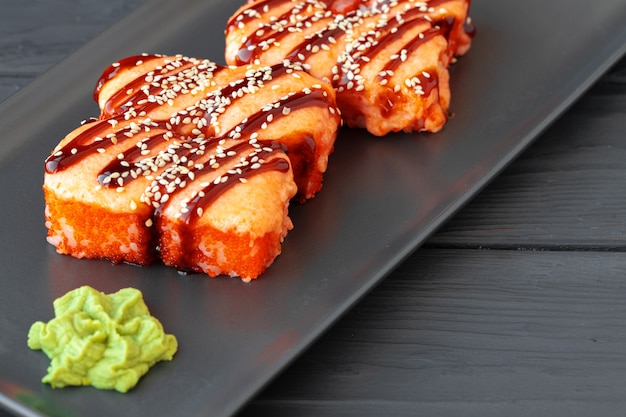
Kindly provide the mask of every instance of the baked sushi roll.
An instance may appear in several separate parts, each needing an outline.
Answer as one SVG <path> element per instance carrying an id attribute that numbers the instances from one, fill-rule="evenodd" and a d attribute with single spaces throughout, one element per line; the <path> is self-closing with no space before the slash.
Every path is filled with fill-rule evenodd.
<path id="1" fill-rule="evenodd" d="M 427 1 L 397 0 L 253 0 L 244 5 L 232 16 L 227 25 L 225 57 L 227 63 L 237 65 L 252 63 L 274 64 L 285 60 L 299 63 L 314 76 L 333 85 L 337 93 L 337 101 L 345 123 L 352 127 L 363 127 L 373 134 L 379 136 L 398 131 L 439 131 L 445 124 L 450 101 L 449 76 L 448 68 L 454 56 L 465 53 L 469 47 L 473 32 L 467 15 L 469 7 L 469 0 Z"/>
<path id="2" fill-rule="evenodd" d="M 295 198 L 303 202 L 319 191 L 340 122 L 333 89 L 303 71 L 299 66 L 281 63 L 273 66 L 250 65 L 233 68 L 218 65 L 210 61 L 178 56 L 144 55 L 126 58 L 106 68 L 94 93 L 102 112 L 98 118 L 88 121 L 65 137 L 46 160 L 43 190 L 46 202 L 46 223 L 49 241 L 61 253 L 81 258 L 105 258 L 115 263 L 124 262 L 146 265 L 157 259 L 182 271 L 203 272 L 211 276 L 228 275 L 251 279 L 261 274 L 281 251 L 281 242 L 293 226 L 288 215 L 289 202 Z"/>

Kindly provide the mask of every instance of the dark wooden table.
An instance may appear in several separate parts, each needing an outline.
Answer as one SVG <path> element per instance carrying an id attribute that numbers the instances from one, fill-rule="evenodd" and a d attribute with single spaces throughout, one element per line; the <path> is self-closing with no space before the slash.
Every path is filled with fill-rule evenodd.
<path id="1" fill-rule="evenodd" d="M 622 60 L 477 197 L 330 330 L 241 412 L 241 416 L 432 416 L 626 416 L 626 58 Z M 144 0 L 22 1 L 0 0 L 0 102 L 16 91 L 145 1 Z"/>

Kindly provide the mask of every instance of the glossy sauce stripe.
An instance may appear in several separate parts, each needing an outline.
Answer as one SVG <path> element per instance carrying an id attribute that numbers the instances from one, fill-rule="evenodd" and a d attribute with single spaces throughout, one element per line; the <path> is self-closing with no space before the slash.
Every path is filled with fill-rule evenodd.
<path id="1" fill-rule="evenodd" d="M 195 104 L 175 113 L 167 120 L 152 120 L 150 116 L 152 111 L 169 104 L 180 94 L 186 94 L 226 68 L 204 61 L 178 57 L 177 59 L 129 81 L 112 94 L 105 104 L 101 118 L 71 139 L 45 161 L 46 172 L 50 174 L 64 170 L 95 153 L 107 153 L 108 149 L 123 142 L 132 141 L 122 152 L 111 156 L 111 160 L 100 172 L 97 179 L 102 187 L 123 189 L 124 185 L 140 177 L 147 177 L 151 182 L 142 197 L 143 202 L 161 211 L 173 194 L 182 190 L 189 181 L 212 170 L 219 176 L 222 163 L 237 157 L 240 166 L 230 173 L 233 180 L 226 181 L 227 176 L 221 175 L 216 183 L 210 182 L 203 191 L 205 197 L 194 200 L 193 207 L 183 208 L 181 216 L 187 222 L 191 217 L 184 213 L 200 212 L 218 196 L 237 182 L 244 182 L 251 176 L 271 169 L 286 172 L 290 165 L 283 153 L 292 151 L 305 160 L 312 160 L 316 144 L 306 136 L 288 146 L 274 141 L 257 141 L 259 133 L 271 123 L 289 115 L 291 111 L 310 106 L 329 106 L 329 98 L 321 85 L 284 95 L 269 103 L 259 104 L 259 109 L 219 135 L 219 117 L 249 92 L 263 87 L 271 80 L 277 81 L 294 73 L 298 67 L 283 64 L 248 71 L 245 78 L 233 80 L 225 86 L 205 92 Z M 162 58 L 156 54 L 125 58 L 104 72 L 96 88 L 96 98 L 108 82 L 124 70 Z M 173 85 L 178 86 L 175 95 L 166 90 Z M 332 114 L 337 110 L 332 107 L 328 107 Z"/>

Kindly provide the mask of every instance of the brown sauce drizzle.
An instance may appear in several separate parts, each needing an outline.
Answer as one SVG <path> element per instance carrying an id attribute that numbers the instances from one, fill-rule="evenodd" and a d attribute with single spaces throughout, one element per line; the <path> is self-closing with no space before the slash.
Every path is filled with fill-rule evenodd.
<path id="1" fill-rule="evenodd" d="M 314 37 L 301 43 L 294 48 L 286 56 L 286 58 L 295 62 L 306 61 L 313 53 L 316 47 L 320 47 L 325 44 L 328 44 L 330 38 L 339 39 L 345 35 L 345 31 L 343 28 L 335 27 L 326 27 Z"/>
<path id="2" fill-rule="evenodd" d="M 137 101 L 145 97 L 146 93 L 139 88 L 146 85 L 145 76 L 142 75 L 126 85 L 124 89 L 119 90 L 110 97 L 105 104 L 102 111 L 104 116 L 115 116 L 126 113 L 131 108 L 137 108 Z M 192 62 L 187 62 L 182 67 L 178 67 L 172 70 L 161 70 L 157 75 L 164 78 L 170 74 L 176 74 L 193 66 Z M 155 96 L 160 93 L 165 89 L 152 85 L 148 88 L 149 95 Z M 150 103 L 145 103 L 139 106 L 146 112 L 160 105 L 154 101 Z"/>
<path id="3" fill-rule="evenodd" d="M 403 45 L 403 53 L 409 55 L 435 36 L 440 35 L 448 39 L 455 23 L 455 18 L 449 15 L 437 16 L 434 20 L 431 16 L 439 11 L 435 10 L 451 0 L 431 0 L 425 2 L 424 7 L 416 4 L 412 9 L 402 10 L 402 19 L 390 18 L 377 28 L 376 35 L 364 34 L 364 36 L 378 37 L 368 44 L 365 41 L 351 53 L 351 68 L 364 66 L 405 32 L 416 25 L 427 22 L 430 27 Z M 286 59 L 295 62 L 305 62 L 318 50 L 331 39 L 337 40 L 346 35 L 346 29 L 359 24 L 359 16 L 383 16 L 397 5 L 403 5 L 403 1 L 380 0 L 367 2 L 363 0 L 323 0 L 321 3 L 310 2 L 337 14 L 342 14 L 344 24 L 337 24 L 337 20 L 331 18 L 325 27 L 312 35 L 302 38 L 301 42 L 286 54 Z M 293 35 L 292 31 L 275 29 L 267 24 L 262 29 L 251 34 L 247 37 L 236 58 L 238 64 L 249 63 L 260 57 L 266 47 L 260 44 L 269 40 L 280 42 L 283 37 Z M 410 81 L 419 83 L 419 94 L 427 97 L 438 85 L 439 79 L 435 69 L 430 69 L 416 74 Z M 331 81 L 334 88 L 340 92 L 348 90 L 355 85 L 354 78 L 356 73 L 348 73 L 338 61 L 335 75 Z M 254 13 L 238 15 L 242 17 L 231 23 L 245 22 L 253 16 L 257 17 L 277 5 L 282 4 L 284 0 L 267 0 L 254 5 Z M 392 58 L 376 78 L 377 83 L 386 83 L 404 60 Z M 314 23 L 314 19 L 327 19 L 318 13 L 298 19 L 298 24 Z M 386 103 L 381 102 L 382 114 L 389 114 L 392 110 L 393 98 Z M 290 22 L 289 15 L 294 13 L 295 7 L 275 20 Z M 469 35 L 473 33 L 469 20 L 465 25 Z M 297 5 L 307 4 L 305 0 Z"/>
<path id="4" fill-rule="evenodd" d="M 120 70 L 135 66 L 139 61 L 143 62 L 147 62 L 159 58 L 159 55 L 136 55 L 127 57 L 119 61 L 115 64 L 111 65 L 105 69 L 96 84 L 93 94 L 94 100 L 96 100 L 101 90 L 105 83 L 113 78 L 117 75 Z"/>
<path id="5" fill-rule="evenodd" d="M 165 132 L 149 136 L 139 142 L 137 146 L 129 149 L 121 154 L 123 158 L 116 158 L 101 170 L 98 176 L 98 181 L 102 186 L 111 187 L 117 185 L 111 179 L 116 173 L 123 178 L 123 185 L 143 174 L 142 170 L 136 167 L 137 162 L 144 158 L 144 151 L 153 149 L 156 146 L 168 140 L 165 136 Z M 135 172 L 135 175 L 131 174 L 131 170 Z M 163 126 L 165 123 L 161 123 Z"/>
<path id="6" fill-rule="evenodd" d="M 283 3 L 288 3 L 293 0 L 265 0 L 256 4 L 255 7 L 250 9 L 257 13 L 261 14 L 264 9 L 269 9 L 277 6 Z M 249 21 L 257 17 L 250 13 L 244 13 L 236 16 L 232 15 L 227 24 L 227 28 L 237 25 L 240 22 L 244 24 Z"/>
<path id="7" fill-rule="evenodd" d="M 234 185 L 254 175 L 271 170 L 287 172 L 291 162 L 279 156 L 283 152 L 292 153 L 300 173 L 310 173 L 316 150 L 314 139 L 309 137 L 291 138 L 291 144 L 282 144 L 277 141 L 250 141 L 251 135 L 266 128 L 267 124 L 284 117 L 292 111 L 309 106 L 328 106 L 328 97 L 322 88 L 313 88 L 288 94 L 274 103 L 269 103 L 221 135 L 215 137 L 213 125 L 207 124 L 202 132 L 206 137 L 188 136 L 189 127 L 187 123 L 176 124 L 169 121 L 143 121 L 137 118 L 126 121 L 117 108 L 112 104 L 113 117 L 98 120 L 73 138 L 59 150 L 46 159 L 45 168 L 47 173 L 59 172 L 79 162 L 91 154 L 105 151 L 119 142 L 131 140 L 136 144 L 117 155 L 111 155 L 112 160 L 99 172 L 97 180 L 104 187 L 120 187 L 141 176 L 158 172 L 183 177 L 183 182 L 216 169 L 205 163 L 209 153 L 228 140 L 235 145 L 223 150 L 229 156 L 219 161 L 221 165 L 233 158 L 241 158 L 243 150 L 256 149 L 256 155 L 263 163 L 240 167 L 235 174 L 230 173 L 228 182 L 211 183 L 202 190 L 202 197 L 195 196 L 180 218 L 188 224 L 194 218 L 189 213 L 204 209 L 220 195 Z M 237 94 L 244 84 L 243 79 L 235 80 L 218 90 L 214 90 L 199 100 L 206 105 L 202 110 L 198 105 L 194 118 L 210 119 L 217 108 L 210 105 L 218 96 L 230 98 L 227 105 L 232 105 L 242 96 Z M 154 159 L 175 149 L 176 157 L 164 165 L 160 165 L 153 170 L 142 167 L 146 160 Z M 137 57 L 129 57 L 104 73 L 102 79 L 109 80 L 126 66 L 136 65 Z M 268 68 L 272 80 L 290 75 L 294 68 L 279 64 Z M 145 89 L 138 80 L 145 83 L 143 76 L 129 82 L 115 94 L 135 87 L 145 96 Z M 151 187 L 161 195 L 179 192 L 184 186 L 166 190 L 166 185 L 153 181 Z M 153 201 L 149 192 L 146 202 L 154 206 L 159 215 L 167 201 Z M 152 108 L 155 104 L 151 102 L 133 108 L 137 112 Z M 255 75 L 261 85 L 268 73 L 260 69 Z M 158 146 L 163 146 L 164 142 L 168 142 L 166 149 L 158 153 L 147 152 Z M 179 170 L 178 161 L 183 161 L 192 168 Z M 191 66 L 187 63 L 177 67 L 178 72 L 187 69 Z M 128 123 L 122 129 L 115 129 L 116 123 Z M 161 88 L 151 85 L 148 90 L 159 92 Z M 277 149 L 282 150 L 274 157 L 270 156 Z M 195 161 L 204 162 L 196 166 Z M 187 174 L 193 170 L 193 177 Z M 116 98 L 112 103 L 120 103 Z M 105 83 L 99 83 L 100 89 Z M 250 81 L 249 74 L 245 80 Z"/>
<path id="8" fill-rule="evenodd" d="M 475 24 L 470 20 L 466 20 L 464 23 L 463 27 L 464 31 L 470 38 L 474 38 L 476 36 L 477 30 Z"/>
<path id="9" fill-rule="evenodd" d="M 417 50 L 419 47 L 430 39 L 439 34 L 439 30 L 435 28 L 431 28 L 426 31 L 422 32 L 423 36 L 411 39 L 403 48 L 407 53 L 409 55 Z M 426 75 L 422 72 L 418 73 L 417 76 L 421 83 L 424 95 L 428 95 L 432 89 L 436 87 L 438 81 L 436 76 L 436 72 L 430 71 Z M 377 78 L 378 83 L 389 76 L 387 74 L 393 73 L 403 62 L 400 58 L 389 61 L 384 67 L 382 72 L 386 72 L 386 75 L 379 74 Z M 384 44 L 386 42 L 380 42 Z"/>
<path id="10" fill-rule="evenodd" d="M 334 13 L 339 14 L 346 14 L 351 12 L 357 9 L 363 2 L 362 0 L 324 0 L 327 4 L 329 9 Z"/>
<path id="11" fill-rule="evenodd" d="M 197 210 L 203 211 L 221 196 L 225 192 L 242 180 L 248 180 L 255 175 L 270 171 L 288 172 L 290 165 L 286 158 L 278 157 L 269 159 L 274 152 L 274 148 L 270 148 L 266 146 L 257 152 L 255 155 L 265 161 L 257 166 L 250 164 L 241 167 L 229 175 L 228 181 L 215 183 L 211 182 L 205 187 L 190 200 L 182 211 L 179 219 L 188 225 L 201 217 Z M 243 142 L 230 149 L 234 152 L 230 158 L 236 158 L 245 152 L 254 150 L 253 146 L 246 142 Z M 196 171 L 196 175 L 199 176 L 212 170 L 210 166 L 205 167 Z M 168 203 L 166 202 L 159 207 L 155 213 L 157 218 L 166 207 Z"/>
<path id="12" fill-rule="evenodd" d="M 355 17 L 357 12 L 361 12 L 365 16 L 372 16 L 383 13 L 382 11 L 385 6 L 390 7 L 394 6 L 394 2 L 390 0 L 367 1 L 361 0 L 324 0 L 309 3 L 320 6 L 333 13 L 343 15 L 346 22 L 351 20 L 358 21 Z M 236 64 L 240 65 L 252 62 L 262 54 L 261 43 L 271 40 L 276 41 L 294 34 L 289 30 L 278 30 L 266 25 L 260 30 L 248 35 L 235 58 Z M 335 26 L 326 28 L 319 31 L 316 36 L 302 42 L 285 56 L 286 58 L 295 61 L 303 62 L 309 57 L 314 46 L 324 44 L 331 36 L 338 38 L 345 35 L 344 29 Z M 261 15 L 272 7 L 276 7 L 287 0 L 266 0 L 257 4 L 246 13 L 242 13 L 228 22 L 228 30 L 232 29 L 238 24 L 244 24 L 250 20 Z M 402 11 L 403 19 L 408 20 L 431 15 L 434 9 L 450 1 L 451 0 L 426 0 L 425 8 L 417 7 Z M 455 22 L 454 16 L 439 16 L 432 22 L 439 27 L 440 33 L 447 38 Z M 303 1 L 295 7 L 273 21 L 279 22 L 283 21 L 290 22 L 289 16 L 297 14 L 297 6 L 303 7 L 308 3 Z M 470 20 L 463 23 L 463 28 L 469 37 L 473 37 L 475 29 Z M 298 20 L 298 24 L 305 24 L 321 17 L 314 14 Z M 336 21 L 331 19 L 328 24 L 336 24 Z M 405 2 L 397 1 L 398 5 Z M 395 19 L 389 19 L 390 24 Z"/>
<path id="13" fill-rule="evenodd" d="M 259 48 L 263 42 L 267 42 L 271 40 L 274 42 L 280 42 L 280 40 L 292 34 L 289 30 L 274 30 L 270 27 L 264 26 L 262 30 L 256 31 L 252 34 L 248 35 L 247 39 L 239 50 L 236 57 L 236 65 L 242 65 L 252 63 L 260 54 Z M 290 17 L 297 16 L 299 9 L 294 7 L 282 15 L 276 18 L 275 22 L 291 22 Z M 306 25 L 315 23 L 320 17 L 313 14 L 302 19 L 298 19 L 297 24 L 306 26 Z M 303 6 L 307 3 L 303 2 L 298 6 Z M 301 45 L 304 46 L 308 42 L 302 42 Z"/>
<path id="14" fill-rule="evenodd" d="M 99 121 L 91 122 L 93 125 L 79 134 L 58 151 L 48 157 L 45 162 L 45 171 L 50 174 L 59 172 L 79 162 L 90 154 L 97 151 L 98 148 L 106 149 L 113 144 L 112 139 L 104 137 L 103 133 L 112 126 L 108 120 L 119 123 L 121 117 L 114 117 L 105 121 Z"/>

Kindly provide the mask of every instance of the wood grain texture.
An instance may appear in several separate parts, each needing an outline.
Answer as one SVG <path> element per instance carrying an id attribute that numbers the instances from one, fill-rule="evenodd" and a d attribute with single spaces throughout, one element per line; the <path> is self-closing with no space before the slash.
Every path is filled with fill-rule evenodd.
<path id="1" fill-rule="evenodd" d="M 584 415 L 606 415 L 601 411 L 615 410 L 616 401 L 626 410 L 626 273 L 626 258 L 623 254 L 422 249 L 413 256 L 347 315 L 247 408 L 239 416 L 273 415 L 324 416 L 431 415 L 495 416 L 502 415 L 569 415 L 576 410 Z"/>
<path id="2" fill-rule="evenodd" d="M 17 91 L 53 65 L 56 64 L 142 4 L 146 0 L 109 0 L 105 1 L 91 0 L 71 1 L 19 0 L 0 0 L 1 19 L 0 32 L 0 102 Z"/>

